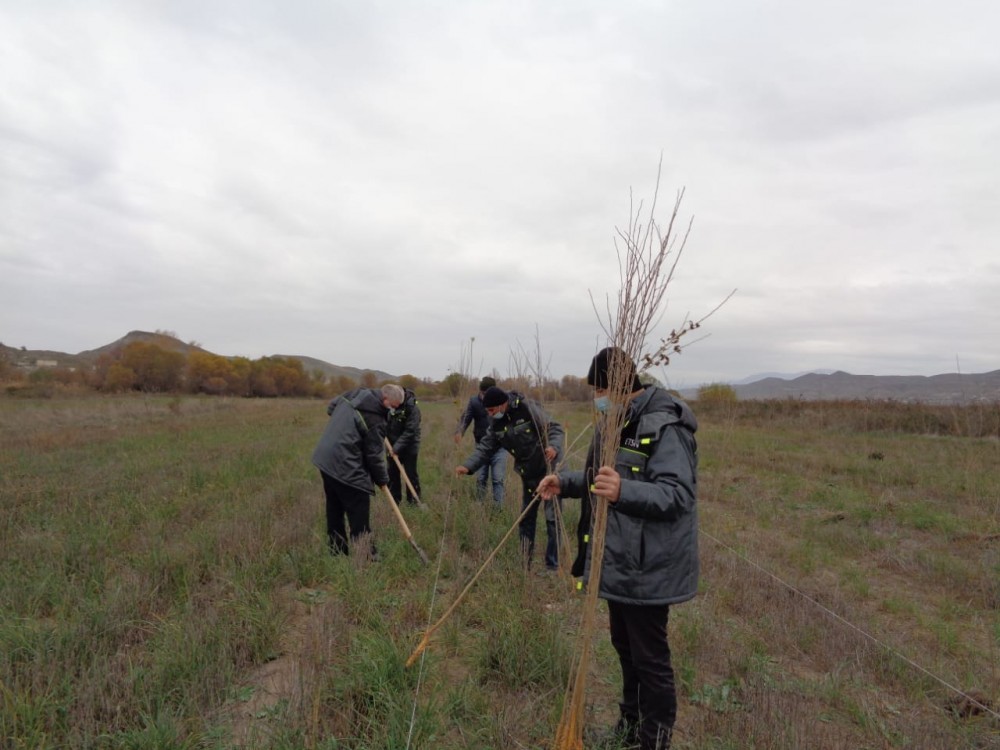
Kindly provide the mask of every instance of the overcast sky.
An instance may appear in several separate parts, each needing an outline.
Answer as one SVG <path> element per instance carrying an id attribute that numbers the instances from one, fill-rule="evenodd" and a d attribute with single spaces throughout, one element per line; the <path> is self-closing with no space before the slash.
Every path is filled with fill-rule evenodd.
<path id="1" fill-rule="evenodd" d="M 926 375 L 1000 370 L 1000 6 L 995 0 L 762 2 L 514 1 L 106 2 L 0 0 L 0 342 L 74 353 L 108 344 L 131 330 L 167 330 L 223 355 L 300 354 L 339 364 L 440 379 L 453 369 L 510 374 L 513 352 L 541 350 L 549 375 L 582 374 L 604 338 L 591 300 L 615 296 L 619 282 L 614 230 L 628 225 L 632 200 L 651 202 L 662 157 L 657 219 L 665 222 L 677 191 L 686 190 L 680 216 L 695 222 L 655 336 L 712 310 L 734 288 L 738 292 L 704 324 L 699 340 L 655 375 L 679 388 L 755 374 L 837 368 L 858 374 Z"/>

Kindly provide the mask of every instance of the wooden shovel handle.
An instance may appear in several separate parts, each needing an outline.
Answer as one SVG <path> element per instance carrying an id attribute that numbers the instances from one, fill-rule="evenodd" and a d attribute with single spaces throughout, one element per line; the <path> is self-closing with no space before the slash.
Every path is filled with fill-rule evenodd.
<path id="1" fill-rule="evenodd" d="M 429 561 L 426 555 L 416 542 L 396 502 L 388 488 L 384 485 L 382 488 L 387 499 L 396 516 L 398 522 L 403 532 L 404 536 L 416 551 L 424 564 L 428 564 Z"/>

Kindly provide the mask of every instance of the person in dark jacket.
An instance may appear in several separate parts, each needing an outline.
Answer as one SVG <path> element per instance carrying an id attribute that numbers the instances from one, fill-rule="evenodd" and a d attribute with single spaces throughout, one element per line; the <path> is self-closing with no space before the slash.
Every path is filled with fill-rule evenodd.
<path id="1" fill-rule="evenodd" d="M 696 420 L 688 406 L 659 387 L 640 385 L 632 360 L 619 349 L 604 349 L 593 359 L 587 381 L 594 387 L 596 409 L 625 408 L 620 435 L 607 436 L 618 445 L 614 466 L 598 465 L 604 436 L 595 431 L 585 470 L 551 474 L 542 480 L 538 489 L 543 497 L 584 497 L 589 486 L 595 500 L 609 502 L 598 596 L 608 601 L 611 641 L 619 656 L 623 680 L 623 693 L 616 733 L 623 742 L 648 750 L 668 749 L 678 707 L 667 630 L 670 606 L 694 598 L 698 584 L 697 462 Z M 608 370 L 615 360 L 624 363 L 626 386 L 620 399 L 609 393 Z M 584 579 L 591 575 L 589 554 Z"/>
<path id="2" fill-rule="evenodd" d="M 539 482 L 558 461 L 563 451 L 564 432 L 560 424 L 550 418 L 539 404 L 514 391 L 508 393 L 493 385 L 483 394 L 483 404 L 491 420 L 485 435 L 469 458 L 454 470 L 457 475 L 467 475 L 485 465 L 495 453 L 503 449 L 513 455 L 515 471 L 521 476 L 523 488 L 522 511 L 531 503 Z M 551 503 L 544 503 L 548 541 L 545 553 L 545 566 L 550 570 L 558 569 L 558 531 L 554 508 Z M 529 567 L 533 554 L 538 506 L 537 501 L 520 524 L 519 532 L 526 563 Z"/>
<path id="3" fill-rule="evenodd" d="M 370 499 L 377 484 L 380 489 L 388 486 L 385 448 L 386 422 L 389 411 L 400 406 L 404 397 L 403 388 L 394 384 L 386 384 L 381 389 L 359 388 L 349 391 L 334 399 L 327 405 L 328 422 L 312 456 L 312 462 L 320 471 L 325 492 L 328 543 L 333 554 L 347 554 L 349 550 L 347 535 L 348 526 L 352 544 L 370 533 Z M 378 557 L 373 543 L 368 551 L 374 559 Z"/>
<path id="4" fill-rule="evenodd" d="M 421 435 L 421 414 L 414 391 L 405 388 L 403 403 L 389 414 L 387 426 L 387 438 L 391 446 L 390 460 L 388 464 L 389 489 L 397 504 L 402 500 L 404 491 L 409 504 L 417 505 L 421 491 L 417 465 L 417 461 Z M 399 467 L 392 458 L 392 453 L 398 458 L 417 496 L 413 497 L 402 479 Z"/>
<path id="5" fill-rule="evenodd" d="M 490 419 L 483 404 L 483 397 L 487 389 L 496 385 L 496 380 L 490 376 L 485 376 L 480 381 L 478 394 L 471 397 L 461 417 L 454 436 L 457 445 L 471 423 L 474 437 L 477 446 L 486 435 Z M 485 499 L 488 482 L 490 482 L 495 508 L 502 506 L 504 495 L 507 452 L 499 449 L 476 472 L 476 499 L 481 502 Z"/>

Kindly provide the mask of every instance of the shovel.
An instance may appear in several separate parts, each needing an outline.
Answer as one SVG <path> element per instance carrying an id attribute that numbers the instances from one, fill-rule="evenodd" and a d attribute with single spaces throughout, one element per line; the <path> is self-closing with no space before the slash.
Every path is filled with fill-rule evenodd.
<path id="1" fill-rule="evenodd" d="M 411 495 L 415 500 L 417 505 L 423 508 L 425 507 L 414 488 L 401 462 L 396 454 L 393 450 L 388 438 L 384 438 L 384 442 L 387 449 L 396 464 L 405 483 Z"/>
<path id="2" fill-rule="evenodd" d="M 384 485 L 382 488 L 394 512 L 403 532 L 404 536 L 417 553 L 422 561 L 425 565 L 429 564 L 429 559 L 414 539 L 396 502 L 388 488 Z"/>

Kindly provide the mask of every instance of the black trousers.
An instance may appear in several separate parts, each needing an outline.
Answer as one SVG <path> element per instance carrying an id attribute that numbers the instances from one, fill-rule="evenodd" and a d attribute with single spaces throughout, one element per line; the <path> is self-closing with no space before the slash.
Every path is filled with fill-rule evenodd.
<path id="1" fill-rule="evenodd" d="M 366 491 L 351 487 L 340 482 L 321 471 L 326 501 L 326 517 L 328 541 L 332 554 L 348 554 L 348 527 L 351 541 L 356 542 L 361 535 L 371 533 L 370 520 L 370 494 Z M 371 544 L 370 554 L 374 554 L 376 548 Z"/>
<path id="2" fill-rule="evenodd" d="M 413 497 L 402 478 L 399 468 L 391 457 L 386 460 L 389 480 L 388 487 L 397 504 L 401 502 L 405 490 L 407 501 L 414 504 L 418 501 Z M 396 454 L 404 470 L 418 496 L 422 493 L 417 468 L 417 451 Z"/>
<path id="3" fill-rule="evenodd" d="M 623 722 L 638 727 L 638 739 L 643 750 L 662 750 L 670 747 L 670 736 L 676 719 L 677 701 L 667 630 L 670 605 L 632 605 L 609 601 L 610 630 L 612 643 L 619 656 L 623 680 L 623 694 L 620 708 Z"/>

